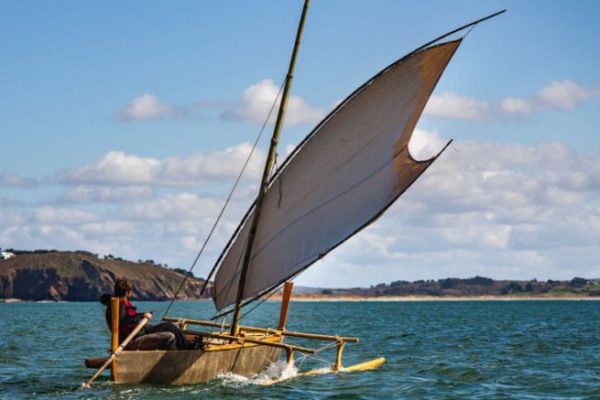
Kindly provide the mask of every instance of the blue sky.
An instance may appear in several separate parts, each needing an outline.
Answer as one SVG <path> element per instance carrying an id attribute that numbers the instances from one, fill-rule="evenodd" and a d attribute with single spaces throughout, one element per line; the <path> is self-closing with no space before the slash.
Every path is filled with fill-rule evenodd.
<path id="1" fill-rule="evenodd" d="M 231 184 L 265 113 L 265 104 L 284 78 L 302 2 L 265 0 L 252 2 L 139 2 L 4 1 L 0 3 L 0 89 L 2 153 L 0 165 L 0 247 L 82 249 L 134 259 L 151 259 L 187 268 L 216 215 L 225 190 Z M 600 4 L 596 1 L 420 1 L 312 1 L 292 91 L 296 100 L 283 135 L 280 155 L 303 138 L 323 114 L 381 68 L 429 40 L 460 25 L 506 7 L 508 13 L 474 28 L 454 57 L 419 124 L 415 147 L 433 152 L 442 139 L 456 138 L 453 148 L 375 225 L 299 278 L 300 284 L 325 285 L 333 280 L 340 286 L 366 285 L 400 279 L 431 279 L 478 274 L 498 278 L 568 279 L 573 276 L 599 277 L 600 199 L 600 45 Z M 251 200 L 260 166 L 259 158 L 196 273 L 202 275 Z"/>

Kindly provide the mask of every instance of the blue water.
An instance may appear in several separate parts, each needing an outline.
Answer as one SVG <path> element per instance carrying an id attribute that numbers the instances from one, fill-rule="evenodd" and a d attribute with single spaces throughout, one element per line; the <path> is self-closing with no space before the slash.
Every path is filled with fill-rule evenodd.
<path id="1" fill-rule="evenodd" d="M 109 337 L 103 318 L 103 307 L 98 303 L 0 303 L 0 398 L 139 399 L 187 398 L 192 399 L 262 398 L 269 399 L 600 399 L 600 301 L 453 302 L 292 302 L 288 329 L 361 337 L 361 343 L 346 346 L 343 363 L 347 365 L 382 356 L 388 360 L 381 368 L 372 371 L 297 377 L 269 386 L 262 386 L 251 380 L 220 378 L 207 383 L 183 387 L 150 385 L 115 385 L 109 382 L 106 374 L 87 391 L 78 387 L 95 372 L 82 366 L 85 357 L 106 355 Z M 170 315 L 192 318 L 208 318 L 213 307 L 207 302 L 178 302 Z M 278 303 L 267 302 L 244 320 L 245 324 L 275 324 L 278 317 Z M 296 366 L 302 369 L 323 367 L 334 360 L 335 351 L 319 353 L 318 358 L 296 359 Z M 158 316 L 167 303 L 140 303 L 137 308 L 155 311 Z"/>

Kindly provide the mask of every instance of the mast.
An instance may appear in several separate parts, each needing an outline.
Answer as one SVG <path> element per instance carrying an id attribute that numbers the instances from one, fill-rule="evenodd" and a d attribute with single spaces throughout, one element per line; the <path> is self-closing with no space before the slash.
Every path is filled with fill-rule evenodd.
<path id="1" fill-rule="evenodd" d="M 240 275 L 235 307 L 231 328 L 231 335 L 237 335 L 239 317 L 250 260 L 259 220 L 263 201 L 267 190 L 268 181 L 273 164 L 279 139 L 281 129 L 283 125 L 290 90 L 293 78 L 294 69 L 302 35 L 305 19 L 309 6 L 310 0 L 305 0 L 300 20 L 297 31 L 296 38 L 286 78 L 279 109 L 262 177 L 258 195 L 256 200 L 255 211 L 251 223 L 247 244 L 244 253 L 242 268 Z"/>

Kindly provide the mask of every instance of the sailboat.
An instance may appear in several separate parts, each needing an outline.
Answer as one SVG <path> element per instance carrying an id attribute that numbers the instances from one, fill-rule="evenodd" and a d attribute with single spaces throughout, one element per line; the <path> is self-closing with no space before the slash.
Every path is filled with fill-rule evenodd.
<path id="1" fill-rule="evenodd" d="M 321 121 L 276 170 L 272 171 L 279 137 L 283 123 L 301 37 L 309 3 L 305 0 L 257 199 L 249 209 L 215 263 L 215 275 L 212 295 L 217 311 L 233 314 L 230 324 L 168 316 L 162 320 L 178 323 L 186 335 L 203 337 L 205 348 L 197 350 L 147 351 L 129 351 L 123 349 L 136 330 L 121 344 L 114 329 L 110 358 L 86 359 L 86 365 L 91 368 L 110 367 L 112 380 L 117 383 L 191 384 L 206 381 L 227 372 L 251 377 L 285 355 L 287 363 L 293 362 L 295 353 L 313 354 L 316 349 L 289 344 L 286 339 L 299 338 L 330 342 L 337 349 L 331 372 L 373 369 L 383 364 L 385 359 L 379 358 L 348 367 L 343 367 L 342 356 L 346 344 L 359 342 L 359 338 L 292 331 L 286 329 L 287 310 L 292 290 L 291 280 L 335 248 L 378 219 L 438 158 L 449 145 L 451 140 L 432 158 L 420 161 L 411 156 L 408 145 L 420 115 L 443 72 L 464 38 L 442 41 L 448 37 L 504 12 L 500 11 L 460 27 L 429 42 L 389 65 L 354 91 Z M 280 289 L 284 285 L 279 324 L 273 328 L 240 325 L 241 308 Z M 118 322 L 118 299 L 113 299 L 113 328 Z M 216 332 L 200 331 L 200 327 L 220 330 Z"/>

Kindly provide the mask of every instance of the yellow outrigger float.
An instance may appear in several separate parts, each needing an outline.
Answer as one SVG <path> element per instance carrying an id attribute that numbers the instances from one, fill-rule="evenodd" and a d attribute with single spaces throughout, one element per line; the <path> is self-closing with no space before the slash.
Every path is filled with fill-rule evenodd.
<path id="1" fill-rule="evenodd" d="M 117 383 L 193 384 L 211 379 L 222 373 L 230 372 L 249 377 L 257 374 L 271 363 L 279 360 L 283 351 L 289 364 L 293 361 L 295 352 L 311 354 L 318 350 L 285 343 L 287 337 L 333 342 L 338 350 L 330 372 L 374 369 L 384 364 L 383 357 L 345 368 L 341 365 L 345 343 L 358 343 L 358 338 L 287 331 L 285 325 L 292 286 L 289 281 L 348 239 L 375 221 L 415 182 L 449 145 L 451 140 L 433 157 L 418 162 L 410 153 L 408 145 L 418 120 L 439 79 L 465 36 L 442 43 L 447 37 L 504 12 L 498 12 L 465 25 L 428 42 L 385 68 L 353 92 L 323 119 L 272 174 L 280 134 L 283 123 L 309 0 L 305 0 L 257 198 L 244 217 L 206 278 L 206 284 L 216 272 L 211 292 L 219 317 L 232 313 L 232 323 L 223 325 L 208 321 L 164 317 L 163 320 L 178 323 L 186 335 L 203 337 L 204 350 L 159 351 L 128 351 L 123 349 L 148 320 L 143 320 L 135 331 L 120 344 L 114 332 L 110 358 L 85 360 L 87 366 L 101 369 L 88 381 L 87 386 L 110 364 L 112 380 Z M 239 324 L 241 308 L 280 289 L 284 284 L 284 290 L 278 328 L 259 328 Z M 193 330 L 192 325 L 221 329 L 217 333 Z M 118 298 L 113 303 L 113 316 L 118 315 Z M 323 372 L 319 370 L 299 373 L 303 375 Z"/>

